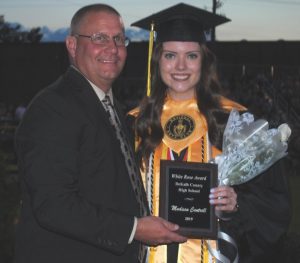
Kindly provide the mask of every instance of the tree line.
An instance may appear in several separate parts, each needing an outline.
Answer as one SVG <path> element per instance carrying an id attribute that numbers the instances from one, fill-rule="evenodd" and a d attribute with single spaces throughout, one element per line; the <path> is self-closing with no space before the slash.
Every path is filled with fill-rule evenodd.
<path id="1" fill-rule="evenodd" d="M 29 30 L 22 30 L 20 24 L 13 25 L 13 24 L 5 22 L 4 15 L 0 15 L 0 43 L 39 43 L 42 38 L 43 34 L 40 32 L 41 28 L 40 27 L 36 27 L 32 28 Z"/>

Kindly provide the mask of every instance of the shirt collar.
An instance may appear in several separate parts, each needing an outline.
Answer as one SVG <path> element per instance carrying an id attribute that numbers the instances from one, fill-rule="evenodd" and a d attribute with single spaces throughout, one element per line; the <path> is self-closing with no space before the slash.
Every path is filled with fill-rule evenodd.
<path id="1" fill-rule="evenodd" d="M 102 101 L 105 97 L 107 94 L 110 98 L 110 100 L 112 104 L 114 104 L 113 99 L 112 89 L 110 88 L 106 94 L 102 89 L 97 86 L 91 81 L 83 74 L 80 71 L 80 70 L 73 65 L 70 66 L 72 67 L 76 70 L 89 82 L 96 94 L 100 101 Z"/>

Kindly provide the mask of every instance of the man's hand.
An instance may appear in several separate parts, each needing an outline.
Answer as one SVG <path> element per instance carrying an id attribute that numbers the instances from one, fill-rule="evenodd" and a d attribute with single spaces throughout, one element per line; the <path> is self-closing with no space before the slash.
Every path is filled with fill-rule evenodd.
<path id="1" fill-rule="evenodd" d="M 169 244 L 174 242 L 179 243 L 187 242 L 187 238 L 176 233 L 179 228 L 179 226 L 163 219 L 159 217 L 149 216 L 143 218 L 139 218 L 137 222 L 137 227 L 135 235 L 135 239 L 143 243 L 151 246 L 155 246 L 165 244 Z"/>

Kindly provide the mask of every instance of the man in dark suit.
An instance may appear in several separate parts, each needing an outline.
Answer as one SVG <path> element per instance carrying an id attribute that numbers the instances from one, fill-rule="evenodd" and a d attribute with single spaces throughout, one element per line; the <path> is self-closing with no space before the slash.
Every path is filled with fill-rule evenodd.
<path id="1" fill-rule="evenodd" d="M 179 227 L 158 217 L 147 216 L 140 213 L 140 206 L 146 207 L 145 199 L 139 200 L 133 188 L 140 180 L 139 174 L 132 180 L 129 175 L 128 168 L 114 128 L 101 100 L 107 95 L 115 106 L 120 123 L 125 127 L 118 103 L 113 97 L 110 87 L 123 68 L 126 57 L 126 41 L 122 20 L 118 12 L 108 5 L 96 4 L 84 7 L 77 11 L 72 20 L 70 34 L 66 40 L 66 45 L 72 64 L 65 74 L 35 97 L 28 108 L 16 135 L 16 150 L 18 155 L 21 185 L 23 190 L 21 217 L 17 232 L 15 258 L 17 263 L 77 263 L 143 262 L 138 257 L 143 250 L 141 244 L 156 245 L 174 242 L 184 242 L 186 239 L 175 232 Z"/>

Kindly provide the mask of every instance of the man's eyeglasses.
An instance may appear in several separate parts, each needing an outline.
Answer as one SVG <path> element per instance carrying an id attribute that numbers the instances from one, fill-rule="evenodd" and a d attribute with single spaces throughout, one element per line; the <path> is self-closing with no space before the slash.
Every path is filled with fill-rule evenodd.
<path id="1" fill-rule="evenodd" d="M 89 36 L 88 35 L 76 34 L 72 34 L 76 37 L 83 37 L 90 38 L 92 42 L 93 43 L 97 45 L 104 45 L 102 46 L 108 45 L 111 40 L 111 37 L 105 34 L 101 33 L 96 33 Z M 126 47 L 128 46 L 130 42 L 129 38 L 125 37 L 122 35 L 117 35 L 113 37 L 112 38 L 116 46 L 121 47 Z"/>

